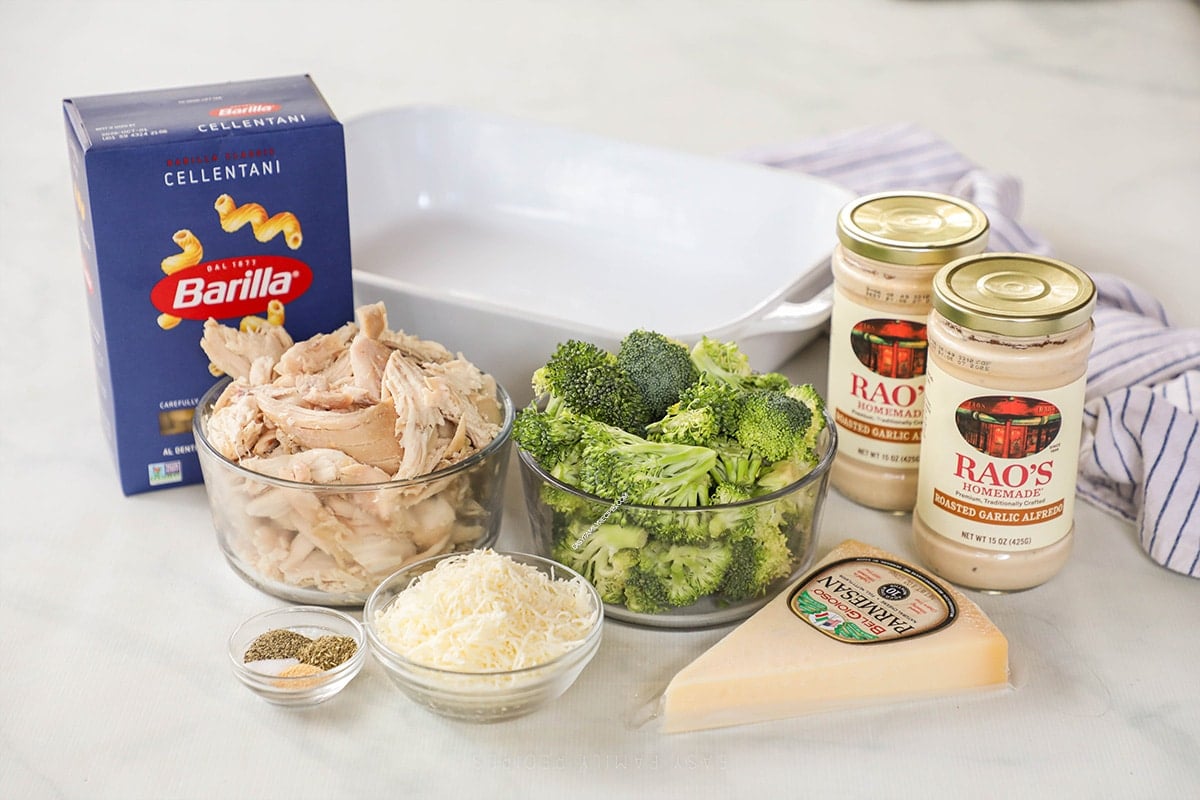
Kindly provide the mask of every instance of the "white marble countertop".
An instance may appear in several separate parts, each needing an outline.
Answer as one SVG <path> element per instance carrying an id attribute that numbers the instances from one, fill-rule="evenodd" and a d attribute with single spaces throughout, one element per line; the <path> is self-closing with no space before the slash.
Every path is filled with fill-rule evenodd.
<path id="1" fill-rule="evenodd" d="M 1066 261 L 1139 280 L 1161 296 L 1176 320 L 1196 322 L 1200 257 L 1200 8 L 1193 2 L 655 2 L 336 2 L 50 2 L 0 4 L 0 134 L 0 350 L 4 379 L 0 428 L 0 796 L 16 798 L 323 798 L 383 796 L 619 796 L 742 797 L 814 795 L 960 797 L 1179 797 L 1200 788 L 1200 583 L 1160 569 L 1142 554 L 1131 527 L 1083 504 L 1078 510 L 1077 551 L 1061 576 L 1030 593 L 977 599 L 1010 638 L 1014 688 L 996 696 L 951 698 L 673 737 L 629 724 L 634 709 L 725 630 L 667 634 L 608 623 L 600 653 L 576 685 L 549 709 L 516 721 L 478 728 L 430 716 L 398 694 L 374 663 L 336 700 L 301 713 L 266 705 L 233 680 L 224 641 L 243 617 L 282 604 L 235 578 L 217 550 L 202 486 L 123 498 L 100 428 L 59 103 L 64 97 L 310 71 L 343 120 L 380 107 L 422 102 L 460 105 L 698 153 L 723 154 L 878 122 L 913 121 L 939 132 L 980 163 L 1025 180 L 1025 222 L 1047 236 Z M 835 494 L 826 506 L 821 551 L 851 535 L 911 557 L 908 519 L 855 507 Z M 512 491 L 500 544 L 520 548 L 529 533 L 517 495 Z M 797 375 L 823 376 L 826 350 L 819 340 L 787 367 Z"/>

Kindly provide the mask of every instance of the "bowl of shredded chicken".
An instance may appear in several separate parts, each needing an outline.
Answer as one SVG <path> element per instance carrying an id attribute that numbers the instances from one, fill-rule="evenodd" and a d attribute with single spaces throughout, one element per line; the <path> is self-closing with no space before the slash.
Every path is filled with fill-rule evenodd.
<path id="1" fill-rule="evenodd" d="M 268 325 L 242 329 L 206 322 L 201 346 L 223 378 L 201 400 L 193 421 L 197 448 L 218 541 L 229 563 L 246 581 L 279 598 L 316 605 L 361 606 L 380 581 L 404 566 L 435 556 L 491 545 L 499 533 L 514 407 L 502 386 L 468 360 L 437 343 L 389 327 L 383 304 L 360 306 L 353 321 L 334 331 L 294 343 L 282 327 Z"/>
<path id="2" fill-rule="evenodd" d="M 604 608 L 595 589 L 579 574 L 557 562 L 537 556 L 482 548 L 466 553 L 449 554 L 427 559 L 396 572 L 377 587 L 364 607 L 364 625 L 371 651 L 396 685 L 413 700 L 440 715 L 479 722 L 499 721 L 530 713 L 563 694 L 585 668 L 600 645 Z"/>

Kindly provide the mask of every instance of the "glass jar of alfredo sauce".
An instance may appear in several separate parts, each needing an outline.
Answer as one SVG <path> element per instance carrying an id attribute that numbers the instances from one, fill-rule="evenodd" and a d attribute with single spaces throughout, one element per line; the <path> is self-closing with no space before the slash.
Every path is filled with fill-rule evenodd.
<path id="1" fill-rule="evenodd" d="M 926 364 L 926 325 L 931 306 L 931 282 L 937 270 L 954 259 L 981 252 L 986 247 L 989 225 L 986 215 L 971 203 L 949 196 L 923 192 L 890 192 L 864 196 L 844 206 L 837 220 L 838 243 L 832 257 L 835 291 L 831 317 L 828 398 L 838 428 L 839 446 L 829 479 L 840 493 L 858 504 L 894 512 L 909 512 L 915 503 L 924 400 L 923 389 Z"/>
<path id="2" fill-rule="evenodd" d="M 913 525 L 916 547 L 924 563 L 940 576 L 963 587 L 993 592 L 1017 591 L 1037 586 L 1055 575 L 1069 558 L 1074 532 L 1074 507 L 1087 363 L 1093 340 L 1094 283 L 1084 272 L 1061 261 L 1021 254 L 986 254 L 956 260 L 937 273 L 928 331 L 930 357 L 926 378 L 924 434 L 920 449 L 921 467 Z"/>

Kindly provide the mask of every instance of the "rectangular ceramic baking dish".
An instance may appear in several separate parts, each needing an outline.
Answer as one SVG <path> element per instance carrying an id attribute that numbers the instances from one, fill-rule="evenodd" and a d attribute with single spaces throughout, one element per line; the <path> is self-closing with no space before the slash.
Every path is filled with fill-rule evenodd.
<path id="1" fill-rule="evenodd" d="M 385 301 L 392 326 L 442 343 L 495 375 L 520 405 L 529 400 L 529 377 L 565 338 L 584 338 L 613 350 L 627 331 L 646 327 L 691 343 L 702 335 L 739 341 L 758 371 L 774 370 L 821 329 L 830 312 L 828 257 L 835 242 L 835 218 L 850 193 L 822 180 L 735 161 L 701 157 L 456 108 L 416 106 L 381 110 L 346 122 L 349 197 L 356 301 Z"/>

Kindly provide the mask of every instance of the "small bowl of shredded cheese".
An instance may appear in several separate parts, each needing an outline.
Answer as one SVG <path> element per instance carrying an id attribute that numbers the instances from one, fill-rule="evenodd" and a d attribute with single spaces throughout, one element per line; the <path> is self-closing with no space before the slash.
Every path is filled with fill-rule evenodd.
<path id="1" fill-rule="evenodd" d="M 377 587 L 364 606 L 364 626 L 371 651 L 393 681 L 410 699 L 443 716 L 479 722 L 492 722 L 525 715 L 564 694 L 594 656 L 602 636 L 603 606 L 594 588 L 578 573 L 552 560 L 533 555 L 479 549 L 424 559 L 393 574 Z"/>

